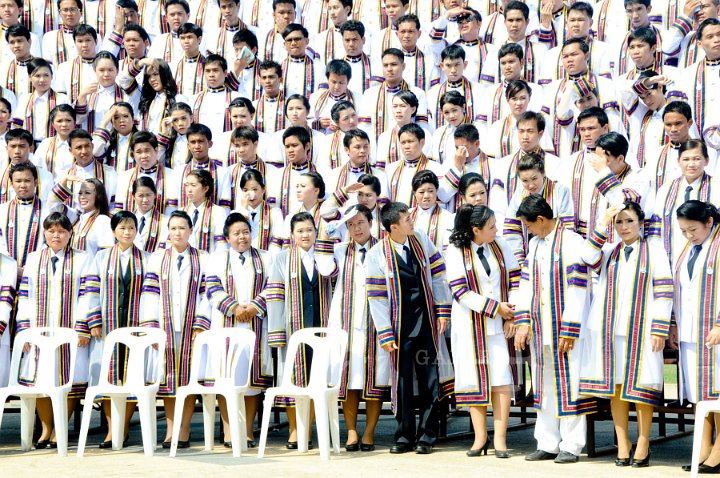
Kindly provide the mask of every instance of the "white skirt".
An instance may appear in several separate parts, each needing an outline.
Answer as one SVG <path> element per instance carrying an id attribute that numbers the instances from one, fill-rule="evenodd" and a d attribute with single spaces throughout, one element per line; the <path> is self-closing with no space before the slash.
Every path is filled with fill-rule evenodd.
<path id="1" fill-rule="evenodd" d="M 679 396 L 680 400 L 685 399 L 692 403 L 697 403 L 698 399 L 696 395 L 698 375 L 697 348 L 697 343 L 679 342 L 679 360 L 681 372 Z M 715 383 L 720 383 L 720 350 L 716 350 L 714 367 L 713 372 Z"/>

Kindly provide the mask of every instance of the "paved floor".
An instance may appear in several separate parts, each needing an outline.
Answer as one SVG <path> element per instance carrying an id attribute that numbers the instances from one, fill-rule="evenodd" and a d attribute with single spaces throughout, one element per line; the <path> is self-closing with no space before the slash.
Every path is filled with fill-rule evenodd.
<path id="1" fill-rule="evenodd" d="M 145 458 L 142 452 L 139 424 L 131 429 L 131 446 L 119 452 L 100 450 L 96 446 L 103 437 L 102 433 L 94 433 L 88 438 L 89 447 L 84 458 L 75 457 L 77 439 L 71 437 L 70 456 L 62 458 L 49 449 L 22 453 L 19 448 L 19 418 L 17 414 L 6 414 L 0 435 L 0 477 L 39 477 L 52 478 L 66 476 L 80 477 L 89 476 L 117 477 L 138 476 L 168 477 L 181 475 L 188 476 L 293 476 L 298 477 L 323 475 L 348 477 L 415 476 L 483 476 L 521 477 L 531 473 L 533 477 L 573 476 L 586 478 L 595 477 L 677 477 L 690 476 L 679 469 L 680 465 L 689 461 L 692 438 L 686 437 L 652 446 L 652 467 L 645 469 L 616 468 L 613 463 L 614 455 L 608 455 L 591 459 L 584 455 L 578 464 L 562 465 L 546 462 L 529 464 L 522 458 L 535 447 L 531 427 L 509 432 L 508 442 L 512 455 L 508 460 L 496 459 L 491 448 L 488 456 L 469 458 L 464 455 L 472 440 L 464 439 L 440 443 L 432 455 L 423 456 L 414 454 L 390 455 L 388 449 L 391 443 L 394 418 L 383 415 L 377 431 L 377 451 L 368 453 L 348 453 L 344 451 L 321 463 L 317 449 L 304 455 L 284 449 L 288 431 L 279 428 L 271 433 L 265 460 L 258 459 L 254 450 L 237 459 L 233 458 L 230 451 L 218 444 L 212 452 L 203 451 L 201 413 L 195 413 L 192 430 L 193 442 L 190 450 L 180 450 L 176 459 L 169 458 L 167 450 L 159 449 L 153 458 Z M 599 446 L 613 444 L 611 423 L 604 423 L 599 426 Z M 451 432 L 468 430 L 468 419 L 464 417 L 452 418 L 448 425 Z M 165 421 L 159 421 L 159 437 L 164 435 Z M 98 425 L 98 414 L 94 412 L 93 427 Z"/>

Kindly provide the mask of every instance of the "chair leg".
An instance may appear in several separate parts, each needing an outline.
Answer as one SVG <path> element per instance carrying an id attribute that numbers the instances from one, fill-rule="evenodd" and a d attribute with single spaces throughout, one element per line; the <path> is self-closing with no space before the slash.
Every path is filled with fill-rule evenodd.
<path id="1" fill-rule="evenodd" d="M 341 447 L 340 442 L 339 413 L 338 398 L 336 395 L 329 398 L 328 407 L 328 416 L 332 447 L 335 453 L 340 453 L 340 449 Z"/>
<path id="2" fill-rule="evenodd" d="M 225 396 L 227 407 L 228 421 L 229 423 L 233 457 L 237 458 L 241 456 L 242 445 L 240 427 L 238 397 L 236 393 L 231 393 Z"/>
<path id="3" fill-rule="evenodd" d="M 32 397 L 21 397 L 21 449 L 24 451 L 29 451 L 32 447 L 32 440 L 35 418 L 36 398 Z"/>
<path id="4" fill-rule="evenodd" d="M 216 399 L 216 394 L 202 394 L 203 412 L 204 433 L 205 449 L 207 451 L 212 451 L 214 444 L 215 407 Z"/>
<path id="5" fill-rule="evenodd" d="M 247 442 L 247 418 L 245 406 L 245 398 L 244 394 L 240 394 L 237 399 L 238 401 L 238 420 L 240 443 L 242 451 L 248 451 Z"/>
<path id="6" fill-rule="evenodd" d="M 93 390 L 88 389 L 85 396 L 81 421 L 81 427 L 79 437 L 77 453 L 77 457 L 83 457 L 86 445 L 92 413 L 93 403 Z"/>
<path id="7" fill-rule="evenodd" d="M 52 404 L 54 423 L 58 454 L 60 456 L 67 456 L 68 442 L 68 413 L 67 394 L 63 393 L 57 393 L 50 396 Z"/>
<path id="8" fill-rule="evenodd" d="M 116 451 L 121 450 L 124 439 L 124 430 L 126 402 L 126 397 L 122 396 L 113 396 L 111 399 L 111 411 L 112 433 L 112 449 Z"/>
<path id="9" fill-rule="evenodd" d="M 157 439 L 156 404 L 156 396 L 141 396 L 139 393 L 137 397 L 138 412 L 140 416 L 142 437 L 144 453 L 145 457 L 153 457 Z"/>
<path id="10" fill-rule="evenodd" d="M 701 401 L 696 404 L 694 429 L 693 436 L 692 458 L 691 465 L 691 475 L 693 478 L 697 476 L 698 472 L 700 454 L 700 450 L 702 439 L 704 422 L 707 415 L 714 407 L 709 406 L 710 403 Z"/>
<path id="11" fill-rule="evenodd" d="M 262 416 L 262 422 L 260 438 L 258 446 L 258 458 L 263 458 L 266 445 L 267 437 L 270 421 L 270 417 L 273 403 L 275 399 L 275 394 L 267 390 L 263 404 L 264 412 Z"/>
<path id="12" fill-rule="evenodd" d="M 312 429 L 312 424 L 310 421 L 310 399 L 303 397 L 294 397 L 296 406 L 295 410 L 296 418 L 297 430 L 298 452 L 304 453 L 308 451 L 308 442 Z"/>
<path id="13" fill-rule="evenodd" d="M 170 457 L 175 457 L 177 452 L 178 439 L 180 431 L 186 396 L 188 395 L 185 392 L 178 389 L 176 396 L 173 420 L 172 440 L 171 441 Z"/>
<path id="14" fill-rule="evenodd" d="M 329 458 L 330 441 L 329 430 L 329 417 L 328 404 L 325 397 L 316 397 L 314 401 L 315 417 L 317 428 L 318 444 L 321 460 L 328 460 Z"/>

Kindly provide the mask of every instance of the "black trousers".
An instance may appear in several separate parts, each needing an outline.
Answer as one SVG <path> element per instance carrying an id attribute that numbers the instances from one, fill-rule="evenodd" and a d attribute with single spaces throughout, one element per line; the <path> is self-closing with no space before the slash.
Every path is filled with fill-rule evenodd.
<path id="1" fill-rule="evenodd" d="M 430 330 L 423 330 L 417 337 L 409 338 L 403 338 L 398 346 L 399 362 L 397 392 L 396 417 L 398 425 L 395 435 L 395 443 L 414 444 L 421 441 L 431 445 L 437 440 L 439 421 L 439 376 L 436 351 Z M 416 376 L 418 387 L 418 396 L 414 395 L 414 380 Z M 419 422 L 416 427 L 415 409 L 419 409 Z"/>

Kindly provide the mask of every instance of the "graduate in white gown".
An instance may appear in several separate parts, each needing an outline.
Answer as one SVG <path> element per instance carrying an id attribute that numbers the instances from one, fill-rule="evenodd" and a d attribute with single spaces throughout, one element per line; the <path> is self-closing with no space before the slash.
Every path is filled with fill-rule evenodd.
<path id="1" fill-rule="evenodd" d="M 273 367 L 271 351 L 267 341 L 267 322 L 266 287 L 271 265 L 271 255 L 252 247 L 251 222 L 242 214 L 234 212 L 227 216 L 224 226 L 224 236 L 229 245 L 228 249 L 211 254 L 207 277 L 208 297 L 213 307 L 212 316 L 212 328 L 233 327 L 251 330 L 255 333 L 254 355 L 249 380 L 250 389 L 244 396 L 248 447 L 254 447 L 253 430 L 261 392 L 273 384 Z M 224 397 L 218 396 L 224 432 L 223 442 L 226 447 L 231 444 L 226 404 Z M 246 369 L 249 356 L 244 356 L 239 359 L 238 372 Z M 243 376 L 237 376 L 237 385 L 244 384 L 247 379 L 243 371 Z"/>
<path id="2" fill-rule="evenodd" d="M 235 211 L 239 212 L 247 217 L 250 222 L 253 247 L 263 251 L 268 251 L 274 253 L 279 251 L 283 245 L 284 221 L 281 210 L 275 207 L 271 207 L 266 200 L 266 185 L 265 180 L 260 172 L 254 169 L 247 169 L 239 179 L 239 183 L 241 192 L 236 201 Z"/>
<path id="3" fill-rule="evenodd" d="M 371 209 L 357 203 L 345 212 L 344 217 L 350 240 L 335 246 L 335 260 L 339 268 L 336 288 L 332 299 L 328 327 L 340 327 L 348 333 L 348 349 L 342 373 L 340 399 L 344 401 L 343 409 L 348 435 L 345 447 L 347 451 L 370 451 L 374 449 L 374 436 L 383 401 L 388 397 L 390 374 L 390 355 L 380 347 L 376 331 L 367 306 L 366 274 L 365 261 L 367 253 L 378 241 L 371 233 L 373 218 Z M 357 414 L 360 400 L 364 400 L 366 405 L 366 423 L 364 432 L 361 439 L 357 429 Z"/>
<path id="4" fill-rule="evenodd" d="M 583 239 L 567 227 L 565 223 L 554 216 L 552 208 L 540 194 L 533 194 L 523 200 L 517 214 L 534 236 L 529 245 L 527 258 L 523 266 L 515 314 L 515 346 L 518 351 L 530 344 L 534 403 L 537 413 L 534 436 L 537 441 L 537 450 L 526 456 L 527 461 L 553 460 L 557 463 L 577 463 L 586 438 L 585 414 L 594 412 L 596 402 L 579 394 L 579 369 L 585 340 L 583 331 L 589 299 L 588 288 L 589 277 L 587 267 L 581 256 Z"/>
<path id="5" fill-rule="evenodd" d="M 209 253 L 226 249 L 227 245 L 223 231 L 227 210 L 212 202 L 214 187 L 213 179 L 209 171 L 200 169 L 195 169 L 186 176 L 184 186 L 185 195 L 189 204 L 183 209 L 192 219 L 193 227 L 190 244 L 200 250 Z"/>
<path id="6" fill-rule="evenodd" d="M 454 298 L 451 313 L 451 337 L 453 354 L 455 358 L 455 393 L 458 406 L 468 406 L 475 433 L 475 440 L 467 455 L 473 457 L 487 452 L 489 441 L 487 430 L 487 407 L 492 403 L 495 453 L 498 458 L 509 458 L 505 439 L 514 381 L 513 370 L 517 365 L 511 358 L 508 341 L 514 336 L 514 294 L 518 287 L 520 278 L 520 267 L 508 243 L 497 236 L 497 226 L 493 212 L 485 206 L 462 205 L 456 214 L 454 229 L 450 237 L 450 245 L 446 252 L 447 278 Z"/>
<path id="7" fill-rule="evenodd" d="M 111 332 L 124 327 L 138 327 L 142 287 L 149 257 L 148 253 L 133 244 L 137 234 L 137 218 L 129 211 L 120 211 L 111 218 L 110 226 L 116 242 L 112 247 L 99 252 L 95 257 L 96 266 L 100 280 L 100 287 L 102 327 L 91 328 L 91 349 L 99 349 L 91 354 L 90 367 L 91 378 L 94 383 L 98 382 L 105 337 Z M 143 371 L 127 370 L 127 348 L 119 345 L 114 352 L 110 368 L 108 380 L 113 384 L 122 385 L 127 379 L 129 373 L 137 374 Z M 102 401 L 104 413 L 108 422 L 107 434 L 99 446 L 102 450 L 112 448 L 112 421 L 110 400 L 106 399 Z M 125 410 L 123 447 L 129 437 L 130 423 L 136 405 L 135 401 L 127 401 Z"/>
<path id="8" fill-rule="evenodd" d="M 720 248 L 720 214 L 714 205 L 696 200 L 690 200 L 681 206 L 676 213 L 680 228 L 688 242 L 673 265 L 676 294 L 674 312 L 675 321 L 670 326 L 670 340 L 673 348 L 679 348 L 680 379 L 679 384 L 679 398 L 694 403 L 704 400 L 717 400 L 720 365 L 720 355 L 717 347 L 720 343 L 720 326 L 717 320 L 719 312 L 717 302 L 712 298 L 717 297 L 720 286 L 718 282 L 718 252 Z M 705 430 L 700 446 L 701 471 L 714 473 L 720 463 L 720 439 L 713 442 L 711 429 L 720 429 L 720 414 L 714 413 L 706 417 Z"/>
<path id="9" fill-rule="evenodd" d="M 0 387 L 4 387 L 8 386 L 11 356 L 11 332 L 9 327 L 15 302 L 18 269 L 17 262 L 11 257 L 0 251 Z"/>
<path id="10" fill-rule="evenodd" d="M 73 383 L 69 397 L 68 410 L 73 410 L 79 398 L 83 397 L 89 380 L 89 347 L 91 328 L 101 326 L 99 295 L 99 280 L 93 258 L 87 253 L 70 248 L 72 225 L 69 219 L 61 213 L 54 212 L 45 219 L 43 226 L 47 247 L 29 255 L 20 285 L 17 318 L 18 332 L 32 327 L 71 328 L 78 332 L 78 346 L 74 372 L 69 369 L 69 349 L 60 351 L 57 374 L 60 383 Z M 35 447 L 39 449 L 48 447 L 53 439 L 53 413 L 49 397 L 37 399 L 37 411 L 42 427 L 42 432 Z M 31 384 L 35 379 L 37 371 L 37 357 L 35 351 L 31 350 L 22 359 L 19 381 Z"/>
<path id="11" fill-rule="evenodd" d="M 642 235 L 644 214 L 638 203 L 627 202 L 609 209 L 585 243 L 584 259 L 599 276 L 587 325 L 588 331 L 580 373 L 580 392 L 609 399 L 618 445 L 616 466 L 647 467 L 650 461 L 650 431 L 654 407 L 662 404 L 664 367 L 663 351 L 669 331 L 673 301 L 673 282 L 669 259 L 663 248 L 649 243 Z M 630 403 L 634 403 L 637 414 L 638 440 L 631 460 L 632 443 L 629 435 L 628 422 Z M 603 248 L 607 239 L 607 226 L 612 222 L 621 241 L 614 248 Z"/>
<path id="12" fill-rule="evenodd" d="M 301 212 L 293 215 L 290 224 L 292 239 L 290 247 L 278 254 L 273 262 L 267 287 L 268 317 L 268 342 L 271 347 L 278 348 L 279 363 L 284 364 L 287 345 L 292 334 L 301 329 L 311 327 L 326 327 L 328 323 L 332 289 L 332 278 L 337 275 L 337 266 L 334 259 L 332 242 L 324 238 L 316 238 L 317 232 L 313 216 L 307 212 Z M 311 351 L 304 348 L 298 351 L 292 371 L 293 383 L 306 387 L 310 377 Z M 288 449 L 298 449 L 294 399 L 280 396 L 275 405 L 286 407 L 289 424 Z M 284 373 L 282 365 L 278 369 L 279 377 Z"/>
<path id="13" fill-rule="evenodd" d="M 98 251 L 114 246 L 114 238 L 110 224 L 110 215 L 107 196 L 103 184 L 95 177 L 82 182 L 79 189 L 78 198 L 79 210 L 68 210 L 68 216 L 73 223 L 73 235 L 70 246 L 77 250 L 86 251 L 93 258 Z"/>
<path id="14" fill-rule="evenodd" d="M 207 254 L 189 245 L 192 229 L 192 220 L 185 211 L 175 211 L 170 215 L 169 228 L 170 247 L 157 251 L 150 257 L 141 298 L 140 325 L 162 329 L 167 334 L 167 347 L 164 368 L 160 381 L 159 397 L 163 398 L 167 420 L 167 426 L 162 448 L 170 448 L 174 419 L 182 419 L 178 440 L 178 448 L 189 448 L 190 422 L 194 409 L 195 395 L 186 398 L 182 417 L 175 417 L 175 399 L 178 387 L 188 385 L 194 339 L 197 334 L 210 328 L 210 303 L 205 299 L 206 287 Z M 200 370 L 206 369 L 201 363 Z"/>
<path id="15" fill-rule="evenodd" d="M 161 242 L 167 237 L 167 233 L 163 234 L 163 228 L 169 223 L 169 217 L 163 214 L 157 204 L 157 190 L 154 182 L 150 177 L 144 176 L 140 176 L 133 184 L 131 188 L 132 195 L 135 206 L 133 211 L 138 221 L 138 232 L 134 241 L 135 245 L 142 250 L 151 254 L 159 247 Z"/>
<path id="16" fill-rule="evenodd" d="M 438 250 L 444 255 L 449 243 L 449 237 L 454 227 L 455 215 L 444 208 L 438 201 L 439 180 L 436 174 L 429 170 L 424 170 L 416 173 L 412 180 L 412 186 L 416 207 L 411 209 L 410 213 L 415 229 L 425 233 Z"/>

